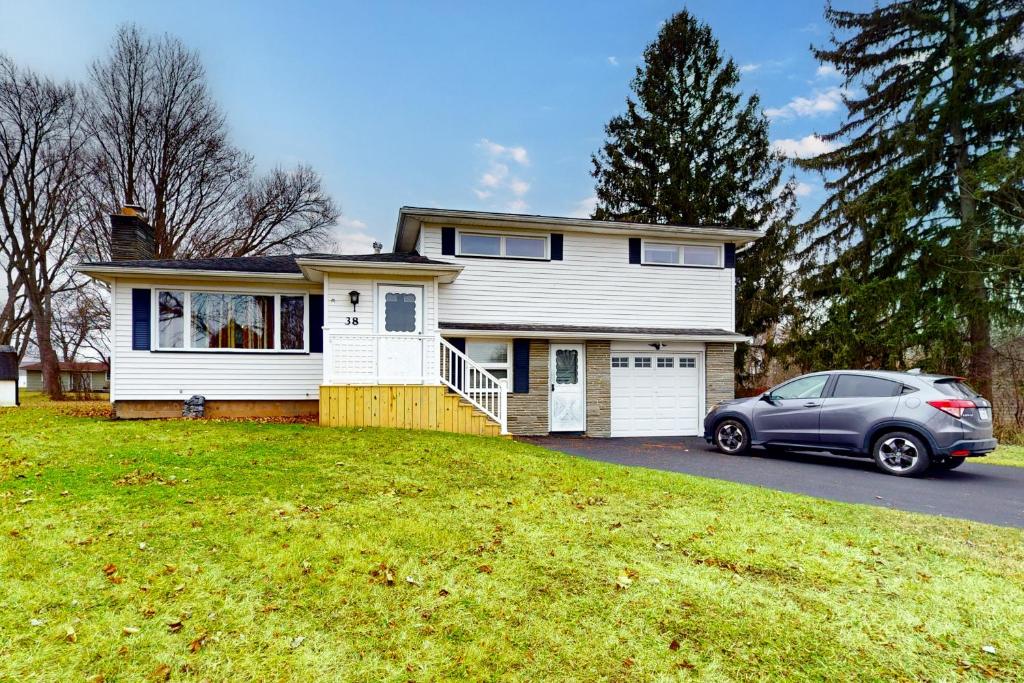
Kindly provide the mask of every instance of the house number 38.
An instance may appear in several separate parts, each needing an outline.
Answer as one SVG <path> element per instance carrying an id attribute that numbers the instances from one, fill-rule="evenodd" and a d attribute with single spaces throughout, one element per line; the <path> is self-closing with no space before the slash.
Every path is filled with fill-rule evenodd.
<path id="1" fill-rule="evenodd" d="M 345 324 L 346 325 L 358 325 L 359 323 L 359 319 L 358 317 L 348 316 L 350 317 L 346 317 Z"/>

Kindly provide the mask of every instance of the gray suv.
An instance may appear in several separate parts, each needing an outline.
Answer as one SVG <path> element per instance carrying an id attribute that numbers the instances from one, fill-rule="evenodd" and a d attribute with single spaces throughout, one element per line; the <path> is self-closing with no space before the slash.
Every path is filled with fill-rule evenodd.
<path id="1" fill-rule="evenodd" d="M 726 454 L 743 454 L 753 446 L 818 450 L 872 458 L 881 471 L 901 477 L 923 474 L 930 466 L 946 469 L 958 468 L 968 457 L 986 455 L 998 446 L 993 436 L 991 404 L 963 382 L 962 378 L 905 372 L 840 370 L 804 375 L 784 383 L 759 396 L 722 402 L 710 410 L 704 421 L 704 438 Z"/>

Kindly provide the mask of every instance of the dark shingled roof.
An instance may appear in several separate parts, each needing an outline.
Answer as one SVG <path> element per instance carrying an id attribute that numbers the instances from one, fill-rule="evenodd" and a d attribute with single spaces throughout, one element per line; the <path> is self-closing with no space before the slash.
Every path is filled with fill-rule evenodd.
<path id="1" fill-rule="evenodd" d="M 173 259 L 125 260 L 81 263 L 79 268 L 102 267 L 148 268 L 175 270 L 200 270 L 255 273 L 296 274 L 302 273 L 295 259 L 306 258 L 344 262 L 395 263 L 439 265 L 451 265 L 444 262 L 431 260 L 414 251 L 408 252 L 355 255 L 322 254 L 316 253 L 272 256 L 207 258 L 203 259 Z"/>
<path id="2" fill-rule="evenodd" d="M 59 361 L 58 366 L 60 371 L 69 372 L 104 372 L 108 370 L 108 364 L 101 362 L 77 362 Z M 42 371 L 43 366 L 41 362 L 34 362 L 21 365 L 21 369 L 28 371 Z"/>
<path id="3" fill-rule="evenodd" d="M 540 324 L 440 322 L 438 326 L 442 329 L 455 329 L 477 331 L 516 332 L 541 332 L 595 334 L 675 335 L 684 336 L 738 336 L 737 333 L 721 329 L 693 328 L 616 327 L 612 326 L 587 326 Z"/>

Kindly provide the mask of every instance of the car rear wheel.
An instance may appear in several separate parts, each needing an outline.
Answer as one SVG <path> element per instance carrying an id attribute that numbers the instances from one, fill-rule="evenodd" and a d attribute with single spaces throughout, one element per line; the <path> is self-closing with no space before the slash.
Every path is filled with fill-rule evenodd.
<path id="1" fill-rule="evenodd" d="M 891 432 L 882 435 L 875 442 L 872 453 L 877 467 L 883 472 L 897 476 L 916 476 L 925 472 L 931 464 L 927 449 L 920 439 L 912 434 L 904 432 Z"/>
<path id="2" fill-rule="evenodd" d="M 966 457 L 950 457 L 935 463 L 935 464 L 939 469 L 948 470 L 954 469 L 962 465 L 967 459 Z"/>
<path id="3" fill-rule="evenodd" d="M 748 430 L 742 422 L 732 419 L 725 419 L 716 426 L 714 439 L 716 447 L 725 454 L 736 455 L 746 454 L 750 447 L 750 440 Z"/>

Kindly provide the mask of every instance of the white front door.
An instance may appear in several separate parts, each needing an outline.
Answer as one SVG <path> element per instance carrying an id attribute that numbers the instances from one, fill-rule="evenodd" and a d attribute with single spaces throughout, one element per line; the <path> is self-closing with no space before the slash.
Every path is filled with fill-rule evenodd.
<path id="1" fill-rule="evenodd" d="M 551 385 L 550 404 L 550 431 L 557 432 L 562 431 L 581 432 L 586 430 L 585 358 L 583 344 L 552 344 L 550 348 L 550 381 Z"/>
<path id="2" fill-rule="evenodd" d="M 377 289 L 378 304 L 376 308 L 378 340 L 378 382 L 383 383 L 418 383 L 423 381 L 424 358 L 421 337 L 424 328 L 423 315 L 423 287 L 419 286 L 380 284 Z"/>

